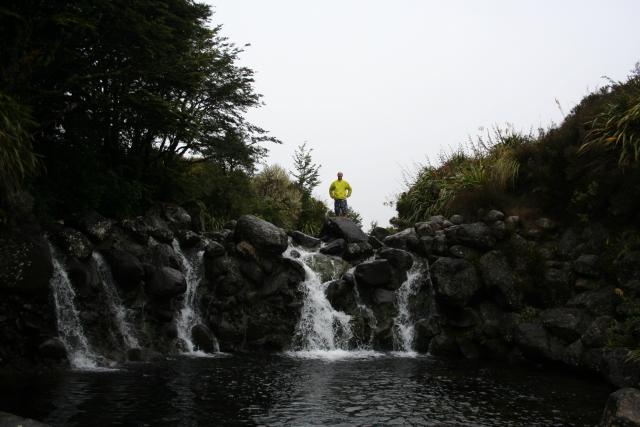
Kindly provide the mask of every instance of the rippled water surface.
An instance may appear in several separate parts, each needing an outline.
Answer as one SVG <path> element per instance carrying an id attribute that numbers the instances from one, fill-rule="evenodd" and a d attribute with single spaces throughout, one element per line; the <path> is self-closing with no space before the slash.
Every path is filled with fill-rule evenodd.
<path id="1" fill-rule="evenodd" d="M 505 366 L 443 360 L 426 356 L 414 357 L 398 354 L 333 352 L 329 353 L 309 352 L 270 356 L 231 355 L 212 358 L 179 358 L 151 364 L 129 364 L 118 370 L 101 372 L 75 371 L 45 376 L 0 378 L 0 409 L 47 422 L 55 426 L 96 426 L 107 425 L 146 426 L 247 425 L 381 425 L 574 426 L 597 425 L 610 388 L 597 380 L 580 378 L 574 374 L 521 369 Z"/>

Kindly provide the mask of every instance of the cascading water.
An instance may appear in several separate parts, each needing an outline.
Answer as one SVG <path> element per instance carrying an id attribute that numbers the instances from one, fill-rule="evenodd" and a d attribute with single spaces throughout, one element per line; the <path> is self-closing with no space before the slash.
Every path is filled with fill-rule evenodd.
<path id="1" fill-rule="evenodd" d="M 110 310 L 113 314 L 115 323 L 123 339 L 125 345 L 127 349 L 138 348 L 140 347 L 138 340 L 133 333 L 130 321 L 129 320 L 130 314 L 124 305 L 115 286 L 115 282 L 111 273 L 110 268 L 100 253 L 94 252 L 92 257 L 96 265 L 105 292 L 106 300 Z"/>
<path id="2" fill-rule="evenodd" d="M 180 259 L 187 284 L 187 288 L 183 298 L 183 305 L 180 310 L 176 325 L 179 338 L 185 343 L 186 347 L 187 353 L 196 353 L 194 344 L 192 340 L 191 333 L 192 328 L 198 323 L 202 323 L 197 305 L 197 289 L 202 280 L 204 269 L 204 250 L 198 250 L 190 260 L 181 249 L 178 241 L 174 239 L 172 243 L 173 249 Z M 216 352 L 220 351 L 217 341 L 214 343 Z"/>
<path id="3" fill-rule="evenodd" d="M 303 306 L 300 320 L 296 328 L 294 341 L 298 343 L 298 350 L 311 351 L 348 350 L 349 341 L 354 337 L 350 322 L 352 318 L 348 314 L 335 310 L 327 299 L 325 293 L 329 282 L 322 283 L 319 274 L 309 267 L 308 262 L 312 262 L 314 253 L 295 248 L 300 255 L 299 259 L 302 263 L 305 273 L 305 279 L 302 285 L 304 296 Z M 294 248 L 290 246 L 284 254 L 287 258 L 296 259 L 291 253 Z"/>
<path id="4" fill-rule="evenodd" d="M 398 309 L 398 314 L 394 320 L 393 334 L 394 344 L 394 349 L 398 351 L 413 352 L 414 326 L 411 314 L 409 310 L 409 298 L 419 292 L 422 284 L 424 266 L 422 262 L 414 261 L 414 264 L 407 274 L 407 278 L 398 290 L 396 296 L 396 301 Z"/>
<path id="5" fill-rule="evenodd" d="M 85 335 L 80 319 L 79 314 L 75 306 L 75 294 L 67 274 L 53 246 L 49 243 L 54 271 L 50 283 L 52 288 L 56 311 L 57 327 L 59 336 L 65 347 L 72 367 L 77 368 L 96 368 L 100 359 L 92 350 Z"/>

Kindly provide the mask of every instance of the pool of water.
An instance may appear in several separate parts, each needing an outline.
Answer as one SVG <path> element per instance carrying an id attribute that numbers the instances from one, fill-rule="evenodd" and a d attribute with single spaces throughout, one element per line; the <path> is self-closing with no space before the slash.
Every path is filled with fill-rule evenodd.
<path id="1" fill-rule="evenodd" d="M 539 426 L 588 426 L 597 424 L 611 387 L 600 381 L 565 372 L 517 368 L 500 364 L 492 365 L 406 354 L 339 352 L 295 353 L 272 355 L 223 355 L 215 357 L 183 357 L 147 364 L 129 364 L 112 371 L 72 371 L 27 377 L 3 375 L 0 379 L 0 410 L 44 421 L 56 426 L 170 426 L 247 425 L 382 425 Z"/>

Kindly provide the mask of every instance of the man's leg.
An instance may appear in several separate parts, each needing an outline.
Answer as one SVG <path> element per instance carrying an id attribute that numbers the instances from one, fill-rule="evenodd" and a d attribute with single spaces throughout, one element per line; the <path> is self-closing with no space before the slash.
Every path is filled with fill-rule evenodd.
<path id="1" fill-rule="evenodd" d="M 340 200 L 336 199 L 334 201 L 334 211 L 336 216 L 340 216 Z"/>

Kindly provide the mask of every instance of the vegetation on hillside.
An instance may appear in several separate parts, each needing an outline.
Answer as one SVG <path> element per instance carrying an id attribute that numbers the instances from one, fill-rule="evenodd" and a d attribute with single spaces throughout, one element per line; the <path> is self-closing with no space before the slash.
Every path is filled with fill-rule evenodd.
<path id="1" fill-rule="evenodd" d="M 630 221 L 637 220 L 640 207 L 640 67 L 637 67 L 625 82 L 610 81 L 608 85 L 584 98 L 571 112 L 559 126 L 526 134 L 509 129 L 497 129 L 472 141 L 465 147 L 442 157 L 440 164 L 423 166 L 408 183 L 406 191 L 399 195 L 396 204 L 398 216 L 392 220 L 397 225 L 403 227 L 437 214 L 463 213 L 472 218 L 479 209 L 497 208 L 511 214 L 525 216 L 540 212 L 561 219 L 575 220 Z"/>
<path id="2" fill-rule="evenodd" d="M 238 65 L 240 50 L 221 35 L 221 26 L 210 26 L 210 6 L 187 0 L 96 0 L 29 2 L 13 0 L 0 5 L 0 55 L 3 59 L 0 65 L 0 222 L 22 217 L 19 201 L 32 194 L 37 215 L 58 218 L 90 208 L 108 216 L 121 217 L 140 214 L 156 202 L 195 203 L 205 208 L 211 228 L 244 213 L 255 213 L 282 226 L 317 228 L 318 219 L 327 210 L 322 203 L 312 198 L 308 190 L 292 182 L 284 171 L 273 166 L 256 175 L 259 163 L 266 157 L 268 144 L 281 142 L 244 118 L 245 111 L 262 103 L 253 86 L 253 70 Z M 279 185 L 277 193 L 265 189 Z"/>

